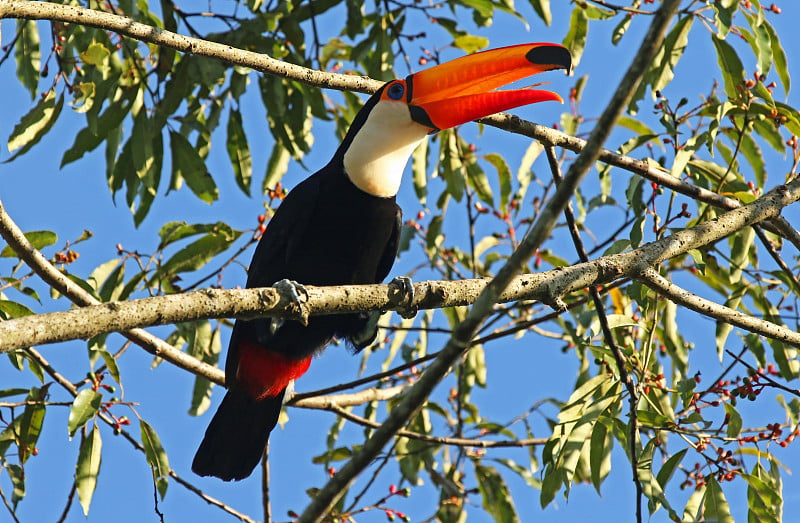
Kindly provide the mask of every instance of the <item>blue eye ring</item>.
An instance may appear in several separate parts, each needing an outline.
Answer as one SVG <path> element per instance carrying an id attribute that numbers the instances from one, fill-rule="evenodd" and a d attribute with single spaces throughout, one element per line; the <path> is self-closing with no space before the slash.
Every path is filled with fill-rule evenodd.
<path id="1" fill-rule="evenodd" d="M 389 86 L 387 90 L 387 95 L 390 99 L 395 100 L 400 100 L 404 97 L 405 93 L 405 88 L 402 83 L 398 82 Z"/>

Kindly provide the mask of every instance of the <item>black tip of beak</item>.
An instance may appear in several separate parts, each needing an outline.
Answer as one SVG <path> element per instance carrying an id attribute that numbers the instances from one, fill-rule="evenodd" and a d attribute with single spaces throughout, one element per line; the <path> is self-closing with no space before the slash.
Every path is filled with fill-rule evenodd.
<path id="1" fill-rule="evenodd" d="M 563 47 L 555 45 L 533 47 L 526 55 L 526 59 L 533 64 L 544 66 L 552 66 L 553 69 L 557 68 L 561 68 L 565 69 L 567 74 L 571 74 L 572 68 L 571 55 L 567 49 Z"/>

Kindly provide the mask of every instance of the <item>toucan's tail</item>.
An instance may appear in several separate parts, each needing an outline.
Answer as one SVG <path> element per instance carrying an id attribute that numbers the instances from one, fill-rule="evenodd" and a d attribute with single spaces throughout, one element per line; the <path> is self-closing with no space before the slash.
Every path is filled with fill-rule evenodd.
<path id="1" fill-rule="evenodd" d="M 211 421 L 192 463 L 192 471 L 201 476 L 214 476 L 226 481 L 243 479 L 249 476 L 260 460 L 265 448 L 270 432 L 276 425 L 280 412 L 285 389 L 276 396 L 257 400 L 251 398 L 244 390 L 229 390 Z"/>

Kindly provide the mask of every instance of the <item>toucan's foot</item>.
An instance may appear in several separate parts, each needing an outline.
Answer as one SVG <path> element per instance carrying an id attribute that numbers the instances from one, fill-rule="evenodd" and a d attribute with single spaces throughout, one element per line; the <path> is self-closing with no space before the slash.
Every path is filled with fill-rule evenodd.
<path id="1" fill-rule="evenodd" d="M 304 325 L 308 324 L 309 311 L 306 303 L 309 298 L 309 293 L 303 285 L 295 281 L 287 279 L 282 279 L 272 286 L 285 298 L 293 303 L 299 313 L 300 319 Z M 279 325 L 277 321 L 272 323 Z"/>
<path id="2" fill-rule="evenodd" d="M 395 287 L 394 292 L 390 291 L 390 296 L 393 303 L 398 305 L 397 312 L 404 318 L 408 319 L 414 317 L 418 311 L 418 306 L 413 305 L 415 294 L 413 283 L 410 277 L 406 276 L 399 276 L 392 279 L 389 285 Z"/>

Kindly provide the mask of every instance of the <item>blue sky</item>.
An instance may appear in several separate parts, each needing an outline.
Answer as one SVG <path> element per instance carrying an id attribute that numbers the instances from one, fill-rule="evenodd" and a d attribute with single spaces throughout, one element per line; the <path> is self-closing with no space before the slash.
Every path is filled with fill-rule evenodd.
<path id="1" fill-rule="evenodd" d="M 159 198 L 143 225 L 137 230 L 125 205 L 114 205 L 106 187 L 102 154 L 91 154 L 59 171 L 60 156 L 84 124 L 80 115 L 63 114 L 53 133 L 26 155 L 10 164 L 0 164 L 0 199 L 23 230 L 49 229 L 58 232 L 59 246 L 90 228 L 95 238 L 78 246 L 81 257 L 70 269 L 85 276 L 101 263 L 117 256 L 115 244 L 147 252 L 156 247 L 158 227 L 166 221 L 209 222 L 222 220 L 239 229 L 253 228 L 263 208 L 260 197 L 248 198 L 235 186 L 221 136 L 216 137 L 209 164 L 220 189 L 220 200 L 208 207 L 184 189 Z M 164 365 L 151 369 L 152 357 L 134 347 L 122 358 L 126 398 L 137 403 L 136 410 L 156 428 L 169 455 L 171 467 L 209 493 L 257 519 L 261 518 L 258 474 L 242 482 L 228 485 L 213 479 L 195 480 L 188 467 L 210 416 L 187 417 L 193 377 Z M 508 421 L 543 396 L 565 399 L 571 390 L 576 370 L 575 357 L 559 354 L 560 343 L 529 335 L 521 340 L 488 348 L 489 388 L 475 393 L 488 416 Z M 292 409 L 289 424 L 271 435 L 274 519 L 286 520 L 286 510 L 300 511 L 307 501 L 305 490 L 327 480 L 321 468 L 310 463 L 309 457 L 321 452 L 334 417 L 330 413 Z M 133 452 L 127 442 L 103 431 L 104 453 L 100 480 L 88 521 L 155 521 L 150 471 L 139 453 Z M 56 521 L 65 503 L 77 454 L 77 444 L 68 442 L 66 430 L 67 409 L 50 408 L 39 455 L 27 464 L 28 492 L 19 512 L 24 521 Z M 613 471 L 599 497 L 588 484 L 574 487 L 568 503 L 560 497 L 542 513 L 539 508 L 538 494 L 508 474 L 517 509 L 524 519 L 612 522 L 632 519 L 632 484 L 626 463 L 617 450 Z M 589 74 L 582 110 L 587 117 L 596 117 L 614 90 L 640 40 L 640 34 L 628 34 L 617 48 L 609 44 L 613 24 L 593 24 L 589 44 L 573 79 L 550 74 L 551 88 L 565 96 L 577 77 Z M 532 41 L 561 41 L 568 14 L 565 3 L 554 2 L 554 27 L 544 27 L 526 6 L 518 8 L 530 15 L 531 32 L 515 19 L 499 14 L 493 27 L 482 31 L 494 47 Z M 706 31 L 696 23 L 689 43 L 695 45 L 679 65 L 676 82 L 665 93 L 673 100 L 687 95 L 693 100 L 709 88 L 708 63 L 713 52 Z M 305 391 L 356 378 L 360 360 L 335 347 L 316 360 L 297 388 Z M 159 506 L 168 521 L 233 521 L 172 481 L 166 498 Z M 30 104 L 29 96 L 17 84 L 11 62 L 0 69 L 4 97 L 0 109 L 0 136 L 6 137 Z M 253 154 L 254 176 L 261 176 L 271 144 L 263 119 L 263 110 L 256 99 L 250 96 L 245 123 Z M 779 31 L 790 60 L 793 80 L 798 81 L 800 39 L 794 26 L 800 12 L 797 3 L 781 2 L 784 14 L 770 18 Z M 40 348 L 44 355 L 72 379 L 78 380 L 86 371 L 82 342 Z M 487 128 L 480 148 L 503 151 L 514 172 L 528 141 Z M 699 347 L 707 347 L 708 357 L 701 358 L 705 376 L 713 376 L 721 370 L 713 355 L 713 323 L 687 313 Z M 426 489 L 416 489 L 410 499 L 400 501 L 393 507 L 413 515 L 415 521 L 432 514 L 437 500 L 426 498 Z M 800 520 L 800 484 L 795 476 L 786 476 L 784 487 L 786 521 Z M 525 118 L 544 124 L 556 123 L 565 107 L 542 104 L 514 111 Z M 311 170 L 327 161 L 337 144 L 325 141 L 325 130 L 317 130 L 318 141 L 305 163 Z M 737 520 L 745 520 L 746 492 L 742 481 L 725 489 Z M 408 217 L 420 208 L 407 182 L 400 197 Z M 7 364 L 0 364 L 0 382 L 20 386 L 20 374 Z M 800 455 L 795 447 L 775 452 L 788 467 L 796 469 Z M 283 182 L 292 186 L 310 173 L 294 163 Z M 783 415 L 775 406 L 758 405 L 765 424 Z M 523 450 L 498 452 L 492 456 L 525 460 Z M 226 285 L 242 284 L 244 273 L 226 272 Z M 13 22 L 2 21 L 3 45 L 13 36 Z M 410 268 L 410 261 L 401 259 L 391 274 L 401 274 Z M 76 502 L 66 521 L 84 521 Z M 380 511 L 360 517 L 358 521 L 385 521 Z M 488 516 L 474 510 L 469 521 L 489 521 Z M 63 309 L 66 303 L 45 301 L 49 311 Z M 597 182 L 591 174 L 584 191 L 590 195 Z M 784 215 L 798 225 L 796 209 Z M 120 346 L 122 338 L 114 335 L 109 347 Z M 797 106 L 800 102 L 793 90 L 788 103 Z M 652 521 L 666 521 L 666 514 L 661 510 Z M 676 505 L 682 507 L 683 494 L 676 494 Z M 214 408 L 223 394 L 215 390 Z M 453 50 L 444 56 L 452 59 L 460 54 Z M 152 330 L 155 334 L 170 332 L 164 328 Z M 8 492 L 8 481 L 3 477 L 1 485 Z M 434 336 L 432 346 L 445 340 Z"/>

